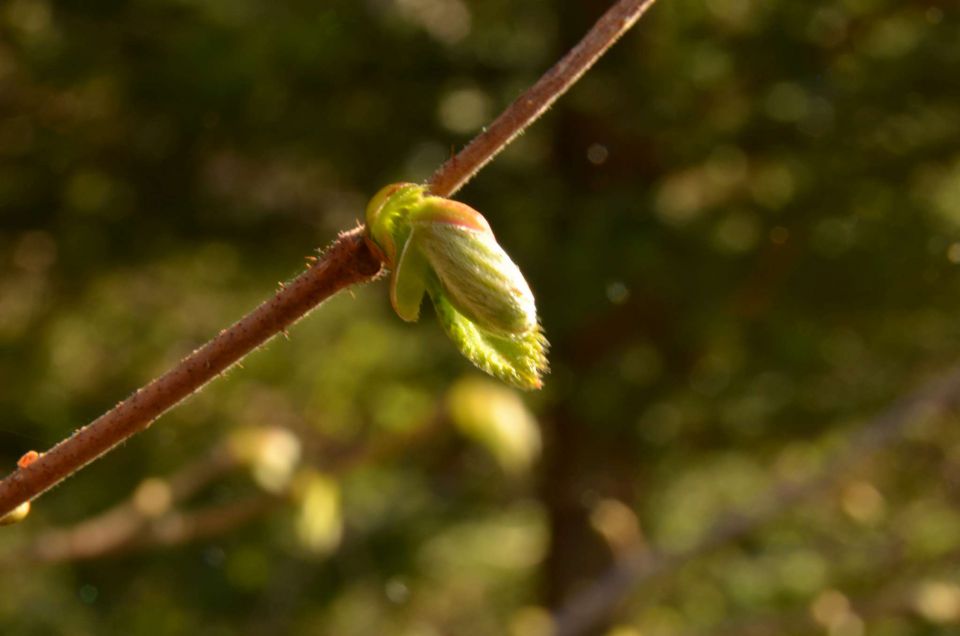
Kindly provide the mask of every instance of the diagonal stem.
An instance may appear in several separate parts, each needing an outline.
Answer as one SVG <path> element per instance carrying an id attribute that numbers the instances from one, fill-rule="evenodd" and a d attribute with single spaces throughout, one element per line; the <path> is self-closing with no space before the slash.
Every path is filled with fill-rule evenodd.
<path id="1" fill-rule="evenodd" d="M 607 10 L 581 41 L 464 148 L 440 167 L 432 176 L 428 184 L 432 193 L 447 198 L 457 191 L 531 124 L 544 114 L 555 101 L 561 96 L 654 4 L 655 0 L 621 0 Z"/>
<path id="2" fill-rule="evenodd" d="M 140 389 L 112 409 L 55 446 L 31 463 L 0 482 L 0 516 L 42 493 L 135 434 L 147 428 L 155 419 L 213 379 L 250 352 L 290 326 L 321 302 L 343 288 L 372 280 L 380 270 L 381 264 L 366 247 L 362 229 L 342 234 L 323 255 L 320 261 L 281 289 L 276 295 L 179 362 L 173 368 Z"/>
<path id="3" fill-rule="evenodd" d="M 249 314 L 112 409 L 55 446 L 36 460 L 0 481 L 0 521 L 8 513 L 46 491 L 135 434 L 145 429 L 157 418 L 255 349 L 291 325 L 328 297 L 349 286 L 374 280 L 383 265 L 367 246 L 360 227 L 339 237 L 318 262 Z M 629 29 L 656 0 L 618 0 L 600 19 L 578 44 L 464 149 L 440 167 L 429 182 L 430 191 L 440 196 L 451 196 L 519 134 L 548 109 L 550 105 L 582 76 L 602 54 Z"/>

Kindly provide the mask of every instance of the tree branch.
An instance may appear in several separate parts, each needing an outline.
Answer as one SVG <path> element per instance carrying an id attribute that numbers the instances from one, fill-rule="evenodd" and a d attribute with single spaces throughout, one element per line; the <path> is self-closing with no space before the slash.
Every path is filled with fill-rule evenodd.
<path id="1" fill-rule="evenodd" d="M 249 314 L 186 357 L 171 369 L 139 390 L 112 409 L 52 448 L 37 459 L 0 482 L 0 517 L 55 485 L 136 433 L 146 429 L 152 421 L 227 369 L 248 353 L 291 325 L 321 302 L 343 288 L 372 280 L 380 270 L 381 264 L 365 244 L 362 228 L 341 235 L 314 265 Z"/>
<path id="2" fill-rule="evenodd" d="M 148 526 L 146 532 L 136 536 L 128 548 L 135 549 L 177 546 L 222 535 L 236 528 L 247 524 L 280 507 L 285 501 L 282 497 L 265 493 L 258 493 L 232 502 L 210 506 L 199 510 L 168 515 Z"/>
<path id="3" fill-rule="evenodd" d="M 459 189 L 532 123 L 545 113 L 554 102 L 561 96 L 654 4 L 655 0 L 620 0 L 606 12 L 578 44 L 550 69 L 529 89 L 518 98 L 480 134 L 458 153 L 442 165 L 432 176 L 428 184 L 431 192 L 439 196 L 448 197 Z"/>
<path id="4" fill-rule="evenodd" d="M 102 416 L 0 482 L 0 518 L 54 486 L 133 435 L 147 428 L 154 420 L 238 361 L 248 353 L 291 325 L 321 302 L 343 288 L 374 280 L 382 265 L 364 241 L 362 226 L 340 236 L 315 265 L 299 276 L 252 312 Z M 440 196 L 450 196 L 546 110 L 561 95 L 627 30 L 631 27 L 655 0 L 618 0 L 577 45 L 463 150 L 444 164 L 429 181 L 430 191 Z"/>

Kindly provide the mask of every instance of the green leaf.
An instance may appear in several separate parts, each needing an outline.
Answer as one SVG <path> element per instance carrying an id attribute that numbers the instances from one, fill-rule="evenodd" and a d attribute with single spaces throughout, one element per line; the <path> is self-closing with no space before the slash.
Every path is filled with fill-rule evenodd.
<path id="1" fill-rule="evenodd" d="M 547 369 L 546 351 L 547 343 L 539 325 L 525 333 L 516 335 L 496 335 L 483 330 L 456 310 L 437 283 L 433 283 L 428 289 L 441 325 L 463 355 L 481 370 L 521 389 L 527 390 L 538 389 L 542 386 L 541 376 Z"/>
<path id="2" fill-rule="evenodd" d="M 423 297 L 426 291 L 426 281 L 430 268 L 425 255 L 415 244 L 414 240 L 408 240 L 403 250 L 398 263 L 392 276 L 390 288 L 391 302 L 397 314 L 405 321 L 414 322 L 418 320 Z"/>

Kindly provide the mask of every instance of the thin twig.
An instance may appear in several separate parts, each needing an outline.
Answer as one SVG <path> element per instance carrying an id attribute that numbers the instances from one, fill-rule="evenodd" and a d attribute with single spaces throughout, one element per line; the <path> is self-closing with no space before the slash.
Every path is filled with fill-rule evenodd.
<path id="1" fill-rule="evenodd" d="M 724 517 L 711 528 L 700 542 L 689 549 L 673 553 L 640 550 L 617 561 L 589 586 L 574 596 L 554 613 L 554 636 L 573 636 L 584 633 L 607 617 L 634 589 L 651 580 L 671 573 L 693 560 L 752 533 L 779 517 L 799 502 L 825 490 L 836 482 L 845 472 L 868 456 L 898 439 L 910 424 L 955 408 L 960 400 L 960 368 L 955 368 L 894 404 L 891 408 L 867 422 L 842 450 L 838 451 L 815 477 L 800 483 L 784 482 L 773 487 L 750 508 Z"/>
<path id="2" fill-rule="evenodd" d="M 263 493 L 257 493 L 229 503 L 215 505 L 195 511 L 167 515 L 148 527 L 146 532 L 138 535 L 128 547 L 134 549 L 176 546 L 222 535 L 227 532 L 255 520 L 276 509 L 286 500 L 282 497 Z"/>
<path id="3" fill-rule="evenodd" d="M 279 290 L 276 295 L 179 362 L 175 367 L 151 382 L 112 409 L 52 448 L 27 466 L 19 469 L 0 483 L 0 517 L 55 485 L 136 433 L 146 429 L 152 421 L 227 369 L 248 353 L 291 325 L 321 302 L 343 288 L 372 280 L 380 270 L 381 264 L 365 245 L 362 229 L 342 234 L 324 254 L 318 263 Z"/>
<path id="4" fill-rule="evenodd" d="M 446 197 L 457 191 L 514 139 L 536 120 L 561 96 L 654 4 L 655 0 L 620 0 L 606 12 L 580 42 L 549 70 L 530 88 L 518 98 L 480 134 L 458 153 L 442 165 L 432 176 L 428 184 L 433 194 Z"/>
<path id="5" fill-rule="evenodd" d="M 362 227 L 342 235 L 324 254 L 319 262 L 284 287 L 273 297 L 202 347 L 93 422 L 57 445 L 34 462 L 0 481 L 0 518 L 21 504 L 36 497 L 133 435 L 147 428 L 151 422 L 241 359 L 248 353 L 291 325 L 321 302 L 343 288 L 372 280 L 381 269 L 381 264 L 364 242 Z M 432 192 L 442 196 L 450 196 L 551 105 L 561 95 L 653 4 L 654 0 L 621 0 L 606 12 L 580 43 L 491 124 L 489 128 L 438 170 L 428 183 Z"/>

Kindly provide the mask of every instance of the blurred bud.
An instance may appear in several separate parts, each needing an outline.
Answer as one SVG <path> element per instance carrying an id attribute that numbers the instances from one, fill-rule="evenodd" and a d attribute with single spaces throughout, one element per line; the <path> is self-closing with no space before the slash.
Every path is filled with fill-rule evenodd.
<path id="1" fill-rule="evenodd" d="M 478 378 L 468 378 L 456 382 L 448 393 L 447 406 L 452 421 L 463 434 L 482 445 L 494 456 L 505 471 L 514 474 L 526 473 L 539 456 L 541 448 L 541 434 L 536 419 L 516 393 L 493 382 Z"/>
<path id="2" fill-rule="evenodd" d="M 144 516 L 150 518 L 159 518 L 168 512 L 173 504 L 173 493 L 167 481 L 159 478 L 147 478 L 135 490 L 133 496 L 133 504 L 135 509 Z"/>
<path id="3" fill-rule="evenodd" d="M 866 481 L 855 481 L 842 488 L 840 504 L 844 512 L 856 521 L 863 523 L 876 523 L 882 520 L 886 509 L 884 497 L 873 485 Z"/>
<path id="4" fill-rule="evenodd" d="M 849 599 L 837 590 L 828 589 L 821 592 L 812 602 L 810 606 L 810 612 L 815 621 L 832 632 L 846 624 L 850 623 L 852 619 L 856 619 L 856 615 L 852 611 Z"/>
<path id="5" fill-rule="evenodd" d="M 590 522 L 592 527 L 602 536 L 613 551 L 622 554 L 626 554 L 641 547 L 644 543 L 637 515 L 630 507 L 615 499 L 606 498 L 601 500 L 590 510 Z"/>
<path id="6" fill-rule="evenodd" d="M 381 255 L 392 272 L 390 291 L 392 305 L 399 316 L 406 321 L 417 321 L 423 296 L 429 294 L 444 328 L 463 354 L 482 370 L 522 389 L 540 388 L 542 374 L 546 369 L 546 342 L 538 322 L 534 297 L 521 272 L 497 242 L 487 222 L 479 212 L 461 203 L 427 194 L 424 187 L 413 184 L 394 184 L 383 189 L 372 199 L 367 209 L 368 232 L 373 248 Z"/>
<path id="7" fill-rule="evenodd" d="M 299 506 L 296 521 L 296 535 L 302 546 L 314 554 L 323 555 L 330 553 L 339 545 L 342 536 L 343 528 L 339 485 L 334 479 L 312 470 L 305 470 L 296 477 L 295 493 Z"/>
<path id="8" fill-rule="evenodd" d="M 301 444 L 297 436 L 287 429 L 279 427 L 251 427 L 235 431 L 230 440 L 231 450 L 239 461 L 248 465 L 254 479 L 260 487 L 269 492 L 276 493 L 283 491 L 288 484 L 299 462 L 301 454 Z"/>
<path id="9" fill-rule="evenodd" d="M 31 508 L 31 503 L 28 501 L 21 504 L 7 514 L 0 517 L 0 526 L 12 525 L 21 522 L 29 515 Z"/>
<path id="10" fill-rule="evenodd" d="M 533 606 L 526 606 L 516 611 L 511 618 L 509 626 L 509 636 L 549 636 L 555 633 L 556 627 L 550 612 L 545 608 Z"/>
<path id="11" fill-rule="evenodd" d="M 960 586 L 952 582 L 936 581 L 926 581 L 918 586 L 914 596 L 913 603 L 915 610 L 930 622 L 943 624 L 960 622 Z"/>

